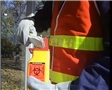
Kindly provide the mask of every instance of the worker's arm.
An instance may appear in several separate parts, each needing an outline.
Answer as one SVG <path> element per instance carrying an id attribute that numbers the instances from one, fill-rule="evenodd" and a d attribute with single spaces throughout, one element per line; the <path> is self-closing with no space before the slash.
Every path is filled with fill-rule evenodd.
<path id="1" fill-rule="evenodd" d="M 109 14 L 110 10 L 110 6 L 109 1 L 96 1 L 96 2 L 98 6 L 99 12 L 100 10 L 101 22 L 103 34 L 104 38 L 103 36 L 104 53 L 103 55 L 98 57 L 94 60 L 93 64 L 85 68 L 82 72 L 78 79 L 73 81 L 70 86 L 70 90 L 109 90 L 110 84 L 110 12 Z"/>
<path id="2" fill-rule="evenodd" d="M 110 50 L 110 1 L 96 1 L 98 8 L 100 12 L 101 20 L 102 29 L 103 33 L 103 42 L 104 48 L 106 51 Z"/>
<path id="3" fill-rule="evenodd" d="M 37 47 L 43 48 L 45 45 L 42 37 L 38 36 L 37 37 L 37 32 L 41 32 L 45 30 L 49 30 L 47 29 L 50 27 L 51 19 L 52 14 L 51 16 L 52 8 L 52 1 L 47 1 L 44 6 L 43 9 L 38 10 L 38 11 L 35 15 L 31 17 L 31 15 L 29 18 L 29 16 L 25 18 L 22 19 L 19 23 L 15 33 L 16 33 L 15 36 L 19 42 L 20 41 L 23 45 L 27 46 L 31 43 L 32 43 Z"/>
<path id="4" fill-rule="evenodd" d="M 110 82 L 110 57 L 107 55 L 103 55 L 105 56 L 102 56 L 96 59 L 95 60 L 93 64 L 94 65 L 91 65 L 85 68 L 82 72 L 79 78 L 78 79 L 73 81 L 70 86 L 70 90 L 109 90 Z"/>

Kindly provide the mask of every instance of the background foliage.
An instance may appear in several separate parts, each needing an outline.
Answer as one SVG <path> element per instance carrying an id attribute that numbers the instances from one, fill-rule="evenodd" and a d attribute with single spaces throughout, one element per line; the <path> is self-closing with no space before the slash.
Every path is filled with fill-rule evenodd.
<path id="1" fill-rule="evenodd" d="M 20 1 L 12 0 L 2 0 L 1 3 L 1 15 L 2 13 L 1 22 L 1 54 L 9 54 L 9 53 L 11 54 L 15 47 L 21 44 L 15 39 L 15 31 L 18 24 L 20 20 L 21 19 L 25 17 L 26 17 L 27 2 L 25 0 L 21 1 L 21 0 Z M 1 68 L 2 75 L 1 76 L 2 80 L 1 84 L 2 82 L 2 90 L 24 90 L 24 68 L 25 70 L 24 65 L 25 65 L 24 62 L 24 58 L 21 58 L 20 62 L 19 60 L 19 64 L 17 67 L 15 64 L 15 59 L 13 58 L 11 59 L 7 58 L 3 58 L 2 56 L 1 65 L 2 70 Z M 50 29 L 50 27 L 47 31 L 47 32 L 38 33 L 38 35 L 42 35 L 44 37 L 49 37 Z M 43 2 L 38 2 L 38 0 L 37 0 L 36 5 L 36 10 L 41 9 L 39 8 L 43 7 Z"/>

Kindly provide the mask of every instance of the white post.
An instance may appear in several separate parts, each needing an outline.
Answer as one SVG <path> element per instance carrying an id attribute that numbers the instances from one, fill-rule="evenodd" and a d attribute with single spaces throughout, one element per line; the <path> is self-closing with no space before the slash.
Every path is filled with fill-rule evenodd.
<path id="1" fill-rule="evenodd" d="M 25 81 L 25 90 L 27 90 L 27 71 L 28 61 L 31 59 L 32 55 L 29 51 L 29 48 L 33 48 L 34 46 L 35 45 L 31 44 L 29 46 L 25 48 L 25 79 L 24 77 Z M 29 16 L 31 14 L 35 12 L 35 1 L 27 1 L 27 9 L 26 13 L 27 11 L 27 16 Z"/>

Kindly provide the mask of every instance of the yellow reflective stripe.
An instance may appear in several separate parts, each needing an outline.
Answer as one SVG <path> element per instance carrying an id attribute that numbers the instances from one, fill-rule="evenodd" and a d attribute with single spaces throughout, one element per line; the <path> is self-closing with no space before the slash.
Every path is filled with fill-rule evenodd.
<path id="1" fill-rule="evenodd" d="M 78 50 L 82 50 L 97 51 L 103 51 L 102 38 L 96 38 L 90 37 L 76 36 L 69 36 L 61 35 L 58 35 L 54 36 L 50 36 L 49 45 L 52 46 L 60 47 L 73 49 Z"/>
<path id="2" fill-rule="evenodd" d="M 74 76 L 66 74 L 61 73 L 54 71 L 51 70 L 50 72 L 51 74 L 50 75 L 51 81 L 56 83 L 69 81 L 74 80 L 78 78 L 78 76 Z"/>

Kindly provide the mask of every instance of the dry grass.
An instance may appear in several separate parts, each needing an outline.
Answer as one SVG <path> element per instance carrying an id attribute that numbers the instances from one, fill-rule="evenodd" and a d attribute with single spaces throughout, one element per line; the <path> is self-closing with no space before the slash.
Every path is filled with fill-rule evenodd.
<path id="1" fill-rule="evenodd" d="M 24 87 L 24 70 L 20 69 L 23 67 L 18 67 L 14 65 L 14 60 L 4 59 L 3 58 L 1 62 L 2 66 L 2 70 L 1 68 L 2 74 L 1 73 L 2 77 L 1 75 L 2 81 L 2 90 L 25 90 L 23 89 Z"/>

